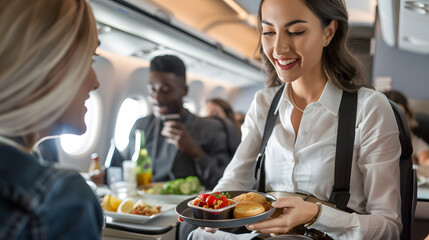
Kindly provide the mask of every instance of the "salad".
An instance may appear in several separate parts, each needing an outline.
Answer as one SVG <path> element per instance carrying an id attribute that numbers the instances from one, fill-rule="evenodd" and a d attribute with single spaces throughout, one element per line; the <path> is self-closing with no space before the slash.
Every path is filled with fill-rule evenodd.
<path id="1" fill-rule="evenodd" d="M 185 195 L 189 195 L 199 193 L 202 189 L 203 188 L 198 177 L 194 176 L 189 176 L 185 178 L 179 178 L 175 180 L 169 181 L 162 185 L 154 186 L 150 188 L 144 189 L 142 190 L 146 193 L 151 194 L 168 194 Z"/>

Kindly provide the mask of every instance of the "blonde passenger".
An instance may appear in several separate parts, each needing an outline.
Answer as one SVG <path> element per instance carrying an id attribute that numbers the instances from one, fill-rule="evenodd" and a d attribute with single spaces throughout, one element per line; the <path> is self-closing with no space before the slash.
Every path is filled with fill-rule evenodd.
<path id="1" fill-rule="evenodd" d="M 63 0 L 59 1 L 45 0 L 30 1 L 26 0 L 0 1 L 0 172 L 0 239 L 100 239 L 103 220 L 101 208 L 96 198 L 80 175 L 76 173 L 61 171 L 41 164 L 31 152 L 35 145 L 45 137 L 63 133 L 82 134 L 86 131 L 84 116 L 87 110 L 83 104 L 89 97 L 89 92 L 98 88 L 99 83 L 92 68 L 93 56 L 98 43 L 96 24 L 89 5 L 85 0 Z"/>
<path id="2" fill-rule="evenodd" d="M 243 126 L 241 143 L 214 191 L 251 190 L 256 182 L 255 175 L 256 160 L 259 150 L 269 109 L 275 95 L 284 83 L 279 101 L 274 103 L 278 112 L 278 118 L 265 150 L 265 191 L 285 192 L 310 194 L 322 201 L 328 201 L 333 188 L 339 108 L 343 92 L 357 92 L 357 108 L 355 130 L 354 152 L 351 165 L 350 198 L 347 205 L 354 213 L 346 212 L 324 204 L 320 205 L 297 197 L 280 198 L 271 205 L 282 210 L 280 216 L 248 225 L 248 230 L 256 230 L 263 233 L 286 233 L 296 226 L 305 224 L 309 228 L 318 230 L 321 235 L 326 233 L 335 240 L 350 239 L 399 239 L 402 227 L 401 222 L 401 209 L 399 160 L 401 153 L 398 129 L 392 109 L 387 99 L 382 93 L 363 87 L 363 80 L 358 61 L 348 52 L 346 45 L 348 30 L 348 14 L 343 0 L 262 0 L 258 14 L 260 31 L 261 53 L 268 74 L 267 87 L 257 92 L 246 115 Z M 195 238 L 205 239 L 207 233 L 197 230 L 194 234 Z"/>

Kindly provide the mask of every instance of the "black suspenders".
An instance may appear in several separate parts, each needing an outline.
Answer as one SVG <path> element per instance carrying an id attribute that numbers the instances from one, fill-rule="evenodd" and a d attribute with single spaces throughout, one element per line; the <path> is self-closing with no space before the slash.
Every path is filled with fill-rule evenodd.
<path id="1" fill-rule="evenodd" d="M 329 201 L 335 204 L 337 208 L 350 212 L 351 210 L 346 207 L 350 197 L 349 188 L 350 190 L 350 180 L 354 141 L 357 104 L 357 92 L 353 93 L 343 92 L 338 115 L 338 127 L 336 151 L 334 185 Z M 256 179 L 259 171 L 259 181 L 258 192 L 265 192 L 265 171 L 264 166 L 265 154 L 265 150 L 269 138 L 271 134 L 278 116 L 278 112 L 275 112 L 277 106 L 285 85 L 283 85 L 276 94 L 271 104 L 265 126 L 259 153 L 257 159 L 255 171 L 255 177 Z"/>

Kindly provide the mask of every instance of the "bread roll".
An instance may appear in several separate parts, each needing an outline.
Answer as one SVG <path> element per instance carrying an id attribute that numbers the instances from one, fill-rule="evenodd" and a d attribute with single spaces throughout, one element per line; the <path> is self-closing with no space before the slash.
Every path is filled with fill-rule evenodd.
<path id="1" fill-rule="evenodd" d="M 265 210 L 269 210 L 271 206 L 264 196 L 255 192 L 248 192 L 235 197 L 232 199 L 238 202 L 245 201 L 252 201 L 257 202 L 263 206 Z"/>
<path id="2" fill-rule="evenodd" d="M 241 201 L 236 205 L 234 209 L 233 214 L 235 218 L 244 218 L 254 216 L 265 212 L 265 208 L 260 204 L 258 202 L 252 201 Z"/>

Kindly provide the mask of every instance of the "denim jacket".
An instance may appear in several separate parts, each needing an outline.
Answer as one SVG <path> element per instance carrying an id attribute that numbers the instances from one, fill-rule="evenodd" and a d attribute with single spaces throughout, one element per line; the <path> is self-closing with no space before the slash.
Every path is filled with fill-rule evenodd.
<path id="1" fill-rule="evenodd" d="M 41 165 L 33 156 L 10 146 L 0 145 L 0 240 L 5 239 L 100 239 L 103 222 L 102 210 L 95 196 L 81 176 L 77 173 L 68 171 L 68 172 Z"/>

